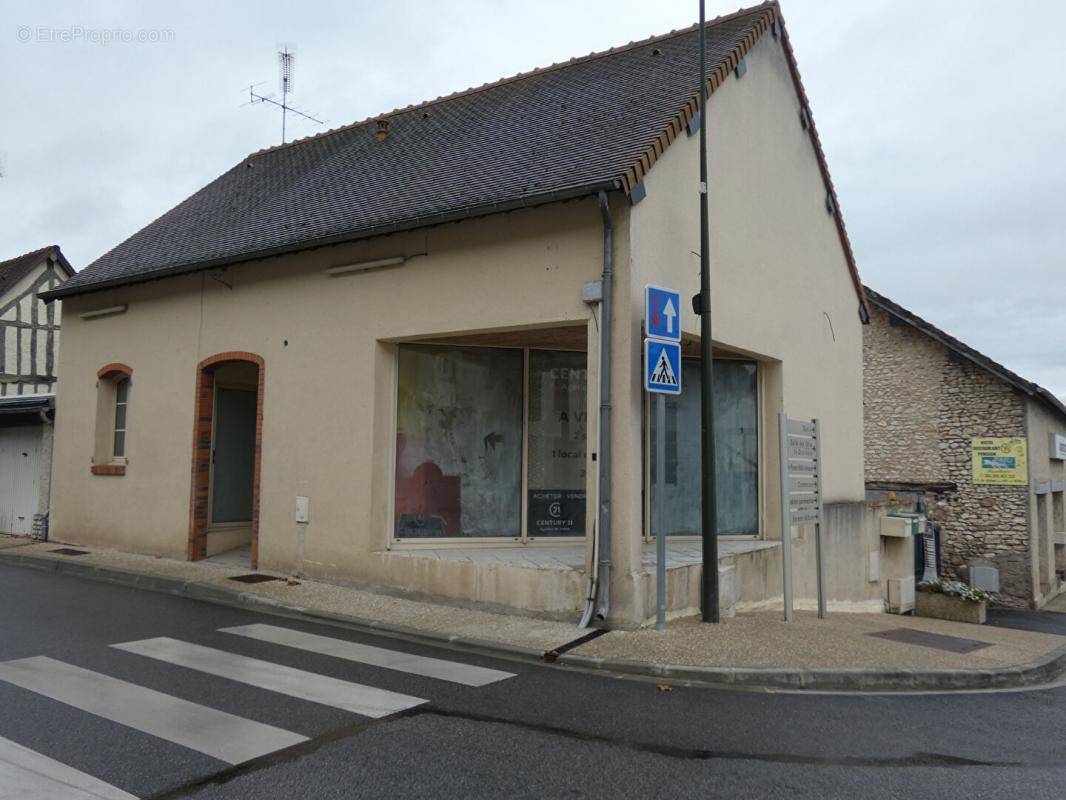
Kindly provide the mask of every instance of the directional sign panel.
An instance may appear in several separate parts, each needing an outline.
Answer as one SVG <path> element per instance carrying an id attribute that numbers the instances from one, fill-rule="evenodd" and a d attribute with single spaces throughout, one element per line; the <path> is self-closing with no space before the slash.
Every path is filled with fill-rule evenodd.
<path id="1" fill-rule="evenodd" d="M 645 322 L 646 336 L 680 342 L 681 314 L 680 293 L 673 290 L 648 284 L 645 288 Z"/>
<path id="2" fill-rule="evenodd" d="M 645 338 L 645 388 L 648 392 L 679 395 L 681 391 L 681 354 L 680 343 Z"/>

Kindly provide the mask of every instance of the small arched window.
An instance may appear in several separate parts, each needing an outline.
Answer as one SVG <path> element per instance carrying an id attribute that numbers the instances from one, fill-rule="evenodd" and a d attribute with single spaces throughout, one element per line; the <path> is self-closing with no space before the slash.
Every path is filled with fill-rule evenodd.
<path id="1" fill-rule="evenodd" d="M 94 449 L 92 460 L 92 473 L 100 475 L 124 475 L 128 461 L 127 452 L 128 425 L 132 369 L 124 364 L 112 363 L 100 369 L 97 374 L 97 407 Z"/>

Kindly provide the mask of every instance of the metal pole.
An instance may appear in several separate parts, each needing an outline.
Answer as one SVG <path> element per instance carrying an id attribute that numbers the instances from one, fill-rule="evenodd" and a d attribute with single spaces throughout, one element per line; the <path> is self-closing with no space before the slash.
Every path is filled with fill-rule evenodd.
<path id="1" fill-rule="evenodd" d="M 666 557 L 665 534 L 665 490 L 666 425 L 665 397 L 661 393 L 656 395 L 656 491 L 654 507 L 655 517 L 656 544 L 657 608 L 657 630 L 666 630 Z"/>
<path id="2" fill-rule="evenodd" d="M 817 479 L 818 522 L 815 531 L 818 604 L 818 618 L 825 619 L 827 610 L 826 591 L 826 567 L 824 559 L 822 533 L 824 508 L 822 501 L 822 477 L 820 421 L 815 418 L 814 422 L 815 452 L 815 459 Z"/>
<path id="3" fill-rule="evenodd" d="M 785 412 L 779 412 L 779 419 L 781 506 L 782 556 L 784 619 L 790 623 L 794 621 L 792 572 L 791 529 L 788 445 L 788 421 Z"/>
<path id="4" fill-rule="evenodd" d="M 701 417 L 701 448 L 702 552 L 703 574 L 701 593 L 702 622 L 720 622 L 718 564 L 713 395 L 713 370 L 711 296 L 709 260 L 707 145 L 707 83 L 705 9 L 705 0 L 699 1 L 700 71 L 699 109 L 700 117 L 699 157 L 700 173 L 700 285 Z"/>

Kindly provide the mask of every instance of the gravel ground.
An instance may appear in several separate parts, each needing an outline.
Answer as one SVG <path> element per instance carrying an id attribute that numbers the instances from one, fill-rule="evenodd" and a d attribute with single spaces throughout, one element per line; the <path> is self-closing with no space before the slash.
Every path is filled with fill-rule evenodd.
<path id="1" fill-rule="evenodd" d="M 586 632 L 569 623 L 488 612 L 449 604 L 421 601 L 370 591 L 349 585 L 300 579 L 297 585 L 290 586 L 287 581 L 274 581 L 256 584 L 236 584 L 228 578 L 249 571 L 203 562 L 191 562 L 105 550 L 92 549 L 88 555 L 74 557 L 81 563 L 98 565 L 222 586 L 317 610 L 387 623 L 427 632 L 482 639 L 541 650 L 548 650 L 570 641 Z M 26 544 L 19 552 L 61 559 L 72 558 L 50 552 L 64 545 L 55 542 Z M 11 537 L 0 536 L 0 542 Z M 267 574 L 283 575 L 263 570 Z"/>
<path id="2" fill-rule="evenodd" d="M 737 615 L 719 625 L 704 625 L 694 618 L 672 622 L 666 631 L 646 630 L 610 633 L 572 651 L 579 655 L 690 665 L 754 667 L 837 668 L 845 667 L 882 668 L 987 668 L 1026 663 L 1066 645 L 1066 637 L 923 618 L 883 614 L 830 614 L 826 620 L 819 620 L 814 612 L 797 612 L 795 624 L 786 624 L 778 613 L 762 612 Z M 980 641 L 993 646 L 963 654 L 876 638 L 867 634 L 898 628 L 906 628 Z"/>

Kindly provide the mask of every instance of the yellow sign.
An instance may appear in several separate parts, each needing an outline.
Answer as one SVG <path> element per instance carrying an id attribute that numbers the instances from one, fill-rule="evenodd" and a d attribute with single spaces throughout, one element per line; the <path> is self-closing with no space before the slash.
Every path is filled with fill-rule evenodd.
<path id="1" fill-rule="evenodd" d="M 973 482 L 977 484 L 1010 485 L 1028 485 L 1026 440 L 1021 437 L 972 438 L 972 460 Z"/>

